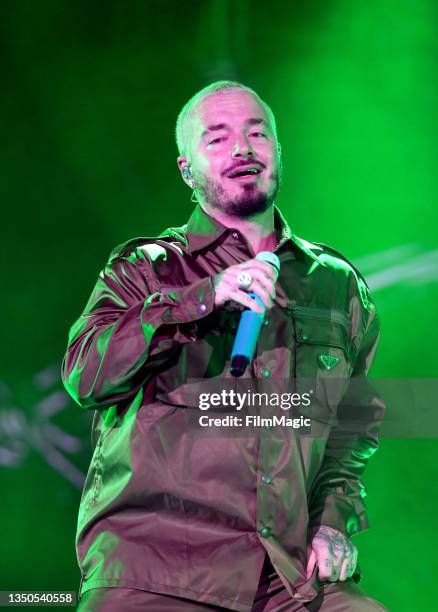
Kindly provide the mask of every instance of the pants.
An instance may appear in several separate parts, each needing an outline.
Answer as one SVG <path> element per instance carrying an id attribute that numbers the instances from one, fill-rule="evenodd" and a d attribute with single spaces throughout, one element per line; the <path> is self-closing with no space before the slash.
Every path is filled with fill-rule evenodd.
<path id="1" fill-rule="evenodd" d="M 380 603 L 366 595 L 351 579 L 344 582 L 328 583 L 324 584 L 319 595 L 313 600 L 305 604 L 294 602 L 271 564 L 268 556 L 266 556 L 258 588 L 251 612 L 366 612 L 388 611 Z M 81 612 L 142 612 L 146 610 L 152 612 L 224 612 L 229 609 L 178 597 L 153 593 L 136 589 L 121 587 L 103 587 L 90 590 L 84 593 L 77 608 Z"/>

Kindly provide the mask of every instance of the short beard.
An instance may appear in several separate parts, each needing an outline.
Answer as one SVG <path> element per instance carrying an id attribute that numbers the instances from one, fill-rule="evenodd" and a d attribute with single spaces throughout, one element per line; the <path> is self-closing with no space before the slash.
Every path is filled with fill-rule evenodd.
<path id="1" fill-rule="evenodd" d="M 260 191 L 256 185 L 251 184 L 243 185 L 243 190 L 241 194 L 232 199 L 227 199 L 224 193 L 222 186 L 218 183 L 213 182 L 206 179 L 204 181 L 196 180 L 197 190 L 202 195 L 202 199 L 208 204 L 214 208 L 222 211 L 231 216 L 235 216 L 241 218 L 249 218 L 253 216 L 264 212 L 271 207 L 279 190 L 280 179 L 278 175 L 275 176 L 275 187 L 272 193 L 265 193 Z"/>
<path id="2" fill-rule="evenodd" d="M 273 197 L 268 197 L 268 194 L 261 192 L 252 185 L 244 186 L 244 192 L 235 198 L 226 202 L 224 209 L 228 214 L 244 218 L 249 218 L 266 210 L 270 207 L 273 201 Z"/>

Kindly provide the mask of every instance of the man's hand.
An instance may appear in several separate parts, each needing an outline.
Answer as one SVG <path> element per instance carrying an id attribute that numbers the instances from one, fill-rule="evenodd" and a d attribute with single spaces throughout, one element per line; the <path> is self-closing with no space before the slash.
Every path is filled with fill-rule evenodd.
<path id="1" fill-rule="evenodd" d="M 308 552 L 307 578 L 311 578 L 310 577 L 316 564 L 318 567 L 318 578 L 322 581 L 331 581 L 329 582 L 343 581 L 352 576 L 355 570 L 357 562 L 357 549 L 352 543 L 350 539 L 341 532 L 331 527 L 322 525 L 311 530 L 309 539 Z"/>
<path id="2" fill-rule="evenodd" d="M 260 314 L 264 311 L 256 300 L 250 297 L 247 292 L 250 291 L 255 293 L 262 301 L 266 309 L 270 309 L 273 305 L 273 300 L 275 297 L 275 285 L 278 274 L 274 267 L 269 264 L 253 258 L 243 263 L 228 267 L 223 272 L 216 274 L 213 278 L 215 293 L 215 306 L 222 306 L 226 301 L 232 300 Z M 237 275 L 243 271 L 249 273 L 253 279 L 250 286 L 246 291 L 238 287 Z"/>

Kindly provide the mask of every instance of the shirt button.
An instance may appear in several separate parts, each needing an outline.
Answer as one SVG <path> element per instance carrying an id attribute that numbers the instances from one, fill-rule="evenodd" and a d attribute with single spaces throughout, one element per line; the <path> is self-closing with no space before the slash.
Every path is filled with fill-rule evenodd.
<path id="1" fill-rule="evenodd" d="M 261 531 L 261 533 L 262 537 L 267 538 L 270 536 L 271 531 L 269 527 L 264 527 Z"/>
<path id="2" fill-rule="evenodd" d="M 239 237 L 239 236 L 238 232 L 234 231 L 233 233 L 232 231 L 232 237 L 236 239 L 240 238 Z"/>
<path id="3" fill-rule="evenodd" d="M 269 378 L 271 374 L 271 371 L 268 369 L 263 369 L 261 373 L 263 378 Z"/>
<path id="4" fill-rule="evenodd" d="M 272 482 L 272 477 L 268 475 L 263 475 L 261 478 L 262 482 L 266 484 L 271 484 Z"/>
<path id="5" fill-rule="evenodd" d="M 265 319 L 263 324 L 266 326 L 268 326 L 270 324 L 270 320 L 269 319 Z"/>
<path id="6" fill-rule="evenodd" d="M 207 309 L 207 306 L 204 304 L 202 303 L 198 305 L 198 312 L 201 313 L 205 313 Z"/>

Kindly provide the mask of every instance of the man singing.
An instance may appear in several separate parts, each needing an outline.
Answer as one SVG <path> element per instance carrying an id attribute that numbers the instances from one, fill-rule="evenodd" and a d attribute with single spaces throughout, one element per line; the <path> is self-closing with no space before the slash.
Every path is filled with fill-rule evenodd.
<path id="1" fill-rule="evenodd" d="M 360 575 L 351 536 L 367 528 L 362 472 L 378 445 L 376 419 L 368 416 L 370 406 L 381 412 L 384 406 L 366 381 L 379 338 L 379 320 L 364 278 L 342 255 L 327 246 L 309 243 L 293 234 L 274 202 L 280 186 L 281 156 L 273 112 L 252 89 L 238 83 L 221 80 L 201 90 L 182 108 L 176 125 L 179 170 L 197 205 L 186 225 L 165 230 L 158 238 L 136 238 L 113 249 L 84 310 L 71 329 L 61 374 L 66 388 L 81 408 L 95 410 L 92 435 L 94 450 L 80 504 L 77 534 L 77 555 L 82 574 L 79 610 L 98 612 L 232 610 L 249 612 L 386 610 L 357 586 Z M 303 436 L 285 428 L 263 429 L 263 436 L 210 436 L 194 435 L 188 380 L 230 380 L 230 356 L 241 314 L 246 309 L 265 314 L 254 356 L 242 376 L 250 382 L 315 380 L 320 389 L 339 379 L 345 384 L 331 386 L 320 436 Z M 348 431 L 339 415 L 349 406 L 360 420 L 360 432 Z M 280 275 L 270 264 L 255 258 L 262 251 L 273 251 L 280 261 Z"/>

